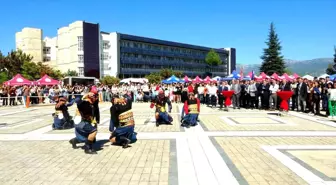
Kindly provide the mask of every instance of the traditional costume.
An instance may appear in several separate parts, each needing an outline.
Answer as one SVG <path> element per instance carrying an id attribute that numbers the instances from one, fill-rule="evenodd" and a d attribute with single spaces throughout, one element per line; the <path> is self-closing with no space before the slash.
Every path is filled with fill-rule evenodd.
<path id="1" fill-rule="evenodd" d="M 52 114 L 53 118 L 54 118 L 54 122 L 52 126 L 53 129 L 67 129 L 72 128 L 74 127 L 74 123 L 71 116 L 69 115 L 68 108 L 70 106 L 72 106 L 75 101 L 74 100 L 67 104 L 66 105 L 67 100 L 63 97 L 55 97 L 54 99 L 56 103 L 55 108 L 55 113 Z"/>
<path id="2" fill-rule="evenodd" d="M 99 100 L 98 99 L 97 95 L 93 93 L 89 93 L 89 94 L 84 96 L 83 99 L 76 99 L 77 107 L 79 112 L 81 116 L 81 122 L 75 126 L 75 131 L 76 137 L 68 141 L 72 144 L 73 148 L 77 148 L 76 144 L 84 142 L 85 143 L 84 150 L 85 148 L 85 153 L 92 154 L 96 154 L 96 152 L 93 148 L 92 146 L 96 139 L 97 129 L 97 122 L 95 118 L 95 113 L 96 107 L 95 103 Z"/>
<path id="3" fill-rule="evenodd" d="M 130 143 L 135 143 L 137 140 L 136 136 L 137 134 L 134 130 L 134 126 L 135 124 L 132 110 L 132 100 L 129 95 L 123 98 L 115 97 L 112 100 L 112 107 L 110 108 L 111 118 L 109 130 L 111 132 L 110 141 L 114 144 L 123 146 L 123 148 L 127 148 Z"/>
<path id="4" fill-rule="evenodd" d="M 155 116 L 156 121 L 156 125 L 157 127 L 162 123 L 167 124 L 171 124 L 173 120 L 171 116 L 167 113 L 166 108 L 166 104 L 168 104 L 168 111 L 170 114 L 172 107 L 171 103 L 169 99 L 169 98 L 165 96 L 164 92 L 161 89 L 158 94 L 152 102 L 150 106 L 150 108 L 156 107 Z"/>
<path id="5" fill-rule="evenodd" d="M 194 93 L 189 93 L 189 98 L 186 102 L 185 100 L 184 106 L 182 110 L 182 115 L 181 122 L 182 122 L 181 126 L 189 128 L 191 126 L 196 126 L 199 113 L 200 113 L 200 100 L 197 98 L 195 98 Z M 185 114 L 187 115 L 184 115 Z"/>

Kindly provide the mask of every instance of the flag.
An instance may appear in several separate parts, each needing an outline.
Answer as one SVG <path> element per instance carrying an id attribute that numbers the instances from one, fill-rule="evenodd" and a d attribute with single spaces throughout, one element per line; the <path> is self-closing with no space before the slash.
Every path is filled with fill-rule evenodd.
<path id="1" fill-rule="evenodd" d="M 251 80 L 255 79 L 254 78 L 254 71 L 252 70 Z"/>
<path id="2" fill-rule="evenodd" d="M 243 75 L 243 68 L 241 68 L 240 71 L 240 80 L 243 80 L 244 76 Z"/>

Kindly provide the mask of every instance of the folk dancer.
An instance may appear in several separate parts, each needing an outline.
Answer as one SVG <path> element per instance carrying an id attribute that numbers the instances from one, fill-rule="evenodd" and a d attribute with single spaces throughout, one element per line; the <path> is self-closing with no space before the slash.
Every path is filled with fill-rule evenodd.
<path id="1" fill-rule="evenodd" d="M 170 101 L 168 97 L 167 98 L 162 90 L 159 90 L 158 96 L 155 97 L 150 106 L 150 108 L 156 107 L 155 114 L 156 124 L 157 128 L 161 123 L 167 124 L 171 124 L 173 120 L 173 118 L 167 113 L 166 108 L 166 104 L 168 104 L 168 112 L 171 113 L 172 106 Z"/>
<path id="2" fill-rule="evenodd" d="M 124 148 L 128 147 L 130 143 L 135 143 L 137 140 L 136 136 L 137 134 L 138 133 L 134 132 L 134 128 L 135 124 L 132 109 L 132 100 L 131 96 L 125 96 L 121 98 L 117 97 L 119 96 L 114 96 L 112 99 L 112 105 L 110 109 L 111 117 L 110 125 L 108 130 L 112 133 L 109 139 L 111 143 L 116 145 L 120 145 Z"/>
<path id="3" fill-rule="evenodd" d="M 69 141 L 73 148 L 77 148 L 76 144 L 84 142 L 85 143 L 84 147 L 85 153 L 90 154 L 94 154 L 98 153 L 93 149 L 93 143 L 95 142 L 97 133 L 97 122 L 95 118 L 95 112 L 96 108 L 94 103 L 98 101 L 98 95 L 91 92 L 87 94 L 81 99 L 77 98 L 76 101 L 78 110 L 81 116 L 81 122 L 75 126 L 75 135 L 77 136 Z"/>
<path id="4" fill-rule="evenodd" d="M 74 127 L 74 123 L 68 111 L 68 107 L 72 106 L 75 101 L 74 100 L 67 104 L 66 102 L 67 102 L 66 98 L 57 96 L 53 98 L 56 103 L 55 108 L 55 113 L 52 114 L 52 115 L 54 119 L 54 123 L 52 124 L 52 128 L 56 130 L 57 129 L 67 129 L 72 128 Z"/>
<path id="5" fill-rule="evenodd" d="M 197 97 L 196 99 L 195 96 L 193 92 L 192 92 L 188 94 L 189 96 L 187 101 L 185 101 L 184 106 L 182 110 L 182 115 L 181 122 L 182 122 L 181 126 L 189 128 L 191 126 L 196 126 L 197 124 L 198 116 L 200 112 L 200 101 Z M 184 115 L 185 114 L 187 115 Z"/>
<path id="6" fill-rule="evenodd" d="M 95 101 L 92 103 L 93 107 L 93 117 L 95 121 L 98 124 L 95 124 L 96 128 L 97 126 L 100 122 L 100 118 L 99 103 L 99 98 L 97 98 L 96 101 Z M 78 124 L 82 121 L 80 112 L 77 110 L 79 109 L 77 109 L 74 120 L 75 124 Z M 96 96 L 98 97 L 98 92 L 96 88 L 94 87 L 92 87 L 90 93 L 92 93 Z M 82 100 L 89 101 L 88 96 L 84 96 L 83 98 L 82 96 Z M 77 102 L 78 100 L 78 96 L 76 100 Z"/>

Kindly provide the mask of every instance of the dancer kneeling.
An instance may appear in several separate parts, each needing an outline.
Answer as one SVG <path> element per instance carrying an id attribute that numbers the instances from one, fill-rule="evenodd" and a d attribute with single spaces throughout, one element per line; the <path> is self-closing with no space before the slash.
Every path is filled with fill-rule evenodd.
<path id="1" fill-rule="evenodd" d="M 158 94 L 154 100 L 152 102 L 150 108 L 156 107 L 155 115 L 156 123 L 157 128 L 161 123 L 166 124 L 170 124 L 173 122 L 173 118 L 168 114 L 165 107 L 166 107 L 166 104 L 168 104 L 168 112 L 171 113 L 172 106 L 170 101 L 168 97 L 167 98 L 162 90 L 160 90 Z"/>
<path id="2" fill-rule="evenodd" d="M 68 107 L 73 105 L 74 101 L 74 100 L 67 104 L 65 103 L 67 102 L 66 98 L 57 96 L 53 98 L 56 103 L 55 108 L 55 113 L 52 114 L 53 118 L 54 118 L 54 122 L 52 126 L 53 129 L 67 129 L 72 128 L 74 127 L 74 123 L 71 116 L 70 116 L 68 111 Z"/>
<path id="3" fill-rule="evenodd" d="M 137 134 L 134 130 L 134 126 L 135 124 L 133 116 L 132 107 L 132 99 L 127 96 L 120 98 L 118 96 L 114 96 L 112 100 L 112 107 L 110 108 L 111 116 L 110 126 L 109 129 L 111 133 L 111 135 L 109 139 L 110 140 L 112 144 L 119 145 L 123 146 L 123 148 L 127 148 L 128 147 L 130 143 L 134 143 L 137 141 L 136 134 Z"/>
<path id="4" fill-rule="evenodd" d="M 188 100 L 185 101 L 184 106 L 182 110 L 182 115 L 181 122 L 182 122 L 181 126 L 189 128 L 191 126 L 195 126 L 197 125 L 197 121 L 200 110 L 200 101 L 197 97 L 196 99 L 194 93 L 189 93 L 189 95 Z M 184 115 L 185 114 L 187 115 Z"/>
<path id="5" fill-rule="evenodd" d="M 90 154 L 96 154 L 96 152 L 93 148 L 93 144 L 96 138 L 97 130 L 96 124 L 97 124 L 94 117 L 94 104 L 97 100 L 98 96 L 93 93 L 90 92 L 81 99 L 76 99 L 77 107 L 79 112 L 81 116 L 81 122 L 75 126 L 75 131 L 76 137 L 72 139 L 69 141 L 72 145 L 73 148 L 77 148 L 76 144 L 79 143 L 83 142 L 85 143 L 84 147 L 85 151 L 85 153 Z"/>

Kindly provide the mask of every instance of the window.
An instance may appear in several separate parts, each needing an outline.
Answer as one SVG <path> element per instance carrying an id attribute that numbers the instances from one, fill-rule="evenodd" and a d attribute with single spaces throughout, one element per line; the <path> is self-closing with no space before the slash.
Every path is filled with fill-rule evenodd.
<path id="1" fill-rule="evenodd" d="M 43 49 L 43 53 L 46 54 L 50 54 L 50 52 L 51 48 L 49 47 L 44 47 Z"/>
<path id="2" fill-rule="evenodd" d="M 84 63 L 84 56 L 82 55 L 78 55 L 78 63 Z"/>
<path id="3" fill-rule="evenodd" d="M 104 68 L 102 69 L 106 70 L 110 70 L 109 65 L 110 64 L 104 63 Z"/>
<path id="4" fill-rule="evenodd" d="M 109 53 L 105 52 L 101 55 L 101 60 L 108 60 L 109 58 Z"/>
<path id="5" fill-rule="evenodd" d="M 43 60 L 45 62 L 47 62 L 51 60 L 51 58 L 49 57 L 44 57 Z"/>
<path id="6" fill-rule="evenodd" d="M 84 67 L 79 67 L 78 70 L 78 75 L 80 76 L 84 76 Z"/>
<path id="7" fill-rule="evenodd" d="M 83 37 L 82 36 L 78 36 L 78 51 L 83 51 L 83 44 L 84 46 L 83 41 Z"/>
<path id="8" fill-rule="evenodd" d="M 105 41 L 103 41 L 103 49 L 109 49 L 110 47 L 110 46 L 109 42 Z"/>

